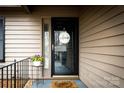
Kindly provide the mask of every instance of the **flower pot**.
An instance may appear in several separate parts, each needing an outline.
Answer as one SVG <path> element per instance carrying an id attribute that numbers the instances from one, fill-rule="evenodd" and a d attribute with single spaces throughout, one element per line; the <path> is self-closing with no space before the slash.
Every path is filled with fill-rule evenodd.
<path id="1" fill-rule="evenodd" d="M 41 63 L 40 61 L 34 61 L 33 64 L 34 66 L 38 66 L 42 64 Z"/>

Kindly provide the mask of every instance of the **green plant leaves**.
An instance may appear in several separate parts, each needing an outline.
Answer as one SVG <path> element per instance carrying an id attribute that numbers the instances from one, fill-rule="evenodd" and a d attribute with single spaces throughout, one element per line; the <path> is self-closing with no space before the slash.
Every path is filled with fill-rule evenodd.
<path id="1" fill-rule="evenodd" d="M 32 62 L 38 61 L 43 62 L 44 62 L 44 57 L 38 55 L 34 55 L 36 56 L 33 56 L 31 60 L 32 60 Z"/>

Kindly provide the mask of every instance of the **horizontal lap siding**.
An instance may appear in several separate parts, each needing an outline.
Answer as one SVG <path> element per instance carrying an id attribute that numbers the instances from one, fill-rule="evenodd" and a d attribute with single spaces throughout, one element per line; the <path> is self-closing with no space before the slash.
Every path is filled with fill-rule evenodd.
<path id="1" fill-rule="evenodd" d="M 94 8 L 89 6 L 87 10 L 83 10 L 83 11 L 80 15 L 80 23 L 79 21 L 80 26 L 80 30 L 79 39 L 80 39 L 79 52 L 79 69 L 80 79 L 89 87 L 124 87 L 124 61 L 123 63 L 124 57 L 124 12 L 124 7 L 122 6 L 108 6 L 96 7 Z M 86 19 L 85 17 L 86 15 Z"/>
<path id="2" fill-rule="evenodd" d="M 40 18 L 36 17 L 24 16 L 9 16 L 5 17 L 5 31 L 6 29 L 5 34 L 6 34 L 5 37 L 5 61 L 8 62 L 13 62 L 14 59 L 18 60 L 17 61 L 25 58 L 28 57 L 35 55 L 36 53 L 41 51 L 41 27 Z"/>

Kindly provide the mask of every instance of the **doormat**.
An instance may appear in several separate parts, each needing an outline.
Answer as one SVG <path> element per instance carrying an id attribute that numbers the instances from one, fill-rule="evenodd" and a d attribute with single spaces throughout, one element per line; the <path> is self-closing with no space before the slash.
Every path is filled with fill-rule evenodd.
<path id="1" fill-rule="evenodd" d="M 51 88 L 77 88 L 77 86 L 75 82 L 76 81 L 70 80 L 53 80 L 51 84 Z"/>
<path id="2" fill-rule="evenodd" d="M 75 81 L 73 80 L 52 80 L 49 82 L 47 82 L 47 80 L 43 82 L 45 83 L 42 82 L 39 82 L 39 83 L 38 87 L 37 86 L 35 81 L 33 84 L 32 80 L 29 80 L 25 85 L 24 89 L 25 88 L 37 88 L 39 87 L 40 88 L 78 88 L 78 87 Z"/>

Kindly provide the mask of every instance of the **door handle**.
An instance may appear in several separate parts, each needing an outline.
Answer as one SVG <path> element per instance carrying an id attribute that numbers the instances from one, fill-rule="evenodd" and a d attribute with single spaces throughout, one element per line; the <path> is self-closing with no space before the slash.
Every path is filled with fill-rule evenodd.
<path id="1" fill-rule="evenodd" d="M 52 44 L 52 50 L 54 50 L 54 44 Z"/>

